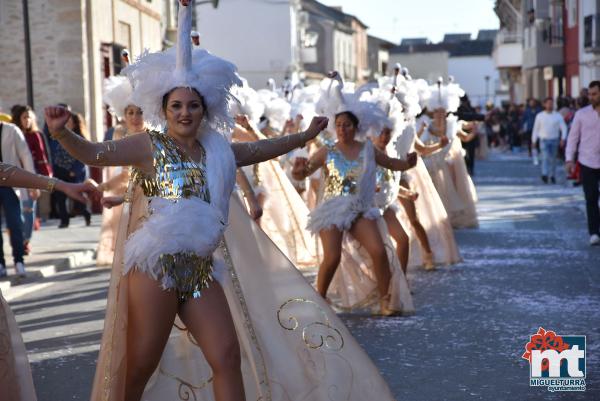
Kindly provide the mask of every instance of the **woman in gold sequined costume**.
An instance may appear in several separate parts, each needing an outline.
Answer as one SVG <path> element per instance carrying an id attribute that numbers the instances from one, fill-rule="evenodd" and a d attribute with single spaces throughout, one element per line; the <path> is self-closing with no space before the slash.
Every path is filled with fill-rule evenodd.
<path id="1" fill-rule="evenodd" d="M 376 164 L 394 171 L 410 169 L 416 162 L 416 154 L 410 155 L 407 160 L 394 159 L 375 149 L 370 140 L 361 142 L 356 139 L 359 126 L 359 119 L 352 111 L 348 110 L 335 114 L 335 130 L 337 137 L 337 143 L 320 148 L 309 160 L 298 158 L 293 172 L 296 179 L 303 179 L 322 167 L 324 177 L 320 205 L 311 212 L 308 229 L 320 236 L 323 248 L 323 258 L 318 272 L 317 285 L 318 292 L 325 298 L 341 260 L 345 233 L 349 234 L 366 252 L 371 261 L 371 268 L 364 269 L 360 268 L 354 269 L 352 275 L 375 275 L 369 278 L 369 289 L 341 285 L 335 286 L 342 292 L 355 291 L 353 295 L 344 294 L 342 298 L 351 299 L 354 305 L 371 303 L 373 295 L 379 300 L 379 314 L 386 315 L 415 312 L 402 270 L 391 267 L 398 263 L 390 263 L 389 257 L 395 257 L 394 252 L 388 253 L 385 244 L 389 239 L 378 209 L 374 207 L 373 200 L 376 183 Z M 375 113 L 375 108 L 369 111 Z"/>
<path id="2" fill-rule="evenodd" d="M 409 249 L 410 240 L 407 234 L 408 227 L 403 226 L 403 223 L 398 219 L 397 214 L 399 210 L 398 200 L 402 201 L 415 202 L 419 194 L 401 185 L 402 180 L 400 172 L 395 172 L 385 168 L 378 166 L 377 173 L 377 192 L 375 196 L 375 203 L 377 207 L 381 209 L 383 217 L 386 223 L 390 235 L 394 240 L 396 244 L 396 252 L 400 261 L 403 270 L 406 275 L 407 272 L 410 247 Z M 374 146 L 382 152 L 387 154 L 387 147 L 392 138 L 392 129 L 386 126 L 379 135 L 373 139 Z"/>
<path id="3" fill-rule="evenodd" d="M 26 351 L 19 329 L 9 305 L 0 292 L 0 399 L 14 401 L 36 401 L 36 396 Z M 28 172 L 18 167 L 0 162 L 0 185 L 5 186 L 52 191 L 59 190 L 72 198 L 82 202 L 87 202 L 82 194 L 96 192 L 92 183 L 67 183 L 57 179 Z"/>
<path id="4" fill-rule="evenodd" d="M 317 135 L 327 124 L 327 118 L 315 118 L 307 131 L 282 138 L 230 144 L 224 134 L 231 132 L 233 122 L 229 113 L 230 87 L 241 83 L 233 65 L 200 49 L 191 50 L 189 39 L 191 27 L 191 5 L 181 0 L 177 48 L 166 52 L 146 54 L 124 71 L 133 84 L 133 102 L 141 107 L 149 124 L 166 126 L 163 132 L 153 131 L 102 144 L 86 142 L 64 128 L 66 110 L 56 106 L 45 109 L 49 131 L 74 156 L 91 165 L 131 165 L 133 170 L 118 234 L 103 337 L 91 400 L 129 401 L 146 400 L 289 400 L 366 399 L 389 400 L 393 399 L 381 376 L 335 315 L 312 292 L 301 276 L 244 212 L 237 199 L 230 203 L 237 167 L 266 161 L 302 145 Z"/>

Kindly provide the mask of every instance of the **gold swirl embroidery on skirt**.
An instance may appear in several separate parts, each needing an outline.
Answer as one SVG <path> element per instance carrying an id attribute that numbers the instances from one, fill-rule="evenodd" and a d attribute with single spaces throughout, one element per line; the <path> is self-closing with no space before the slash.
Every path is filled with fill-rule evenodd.
<path id="1" fill-rule="evenodd" d="M 205 380 L 199 384 L 193 384 L 180 378 L 177 376 L 166 371 L 161 367 L 159 367 L 159 373 L 174 380 L 179 383 L 178 390 L 178 396 L 180 400 L 185 401 L 189 401 L 192 395 L 194 400 L 197 400 L 196 392 L 205 389 L 213 380 L 213 376 Z"/>
<path id="2" fill-rule="evenodd" d="M 290 331 L 294 331 L 301 327 L 299 318 L 291 314 L 294 311 L 289 311 L 294 305 L 299 306 L 311 306 L 317 309 L 323 317 L 323 321 L 315 321 L 302 326 L 302 339 L 309 348 L 314 349 L 324 349 L 332 351 L 340 351 L 344 345 L 344 340 L 340 331 L 331 324 L 325 312 L 316 302 L 302 298 L 292 298 L 283 303 L 277 312 L 278 321 L 281 327 Z M 285 319 L 284 313 L 290 313 Z"/>

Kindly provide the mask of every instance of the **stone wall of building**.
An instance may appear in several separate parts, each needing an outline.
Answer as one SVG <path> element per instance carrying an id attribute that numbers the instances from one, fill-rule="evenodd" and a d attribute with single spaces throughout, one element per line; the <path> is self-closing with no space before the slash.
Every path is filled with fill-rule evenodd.
<path id="1" fill-rule="evenodd" d="M 46 1 L 29 1 L 29 20 L 31 43 L 31 56 L 34 96 L 34 105 L 40 118 L 44 106 L 58 102 L 70 103 L 74 109 L 85 113 L 86 93 L 84 82 L 86 75 L 84 32 L 85 26 L 82 16 L 84 12 L 83 1 L 46 0 Z M 24 32 L 22 2 L 18 0 L 2 0 L 0 8 L 0 55 L 2 55 L 2 78 L 0 82 L 0 107 L 7 111 L 14 103 L 27 103 L 27 86 L 25 64 Z"/>
<path id="2" fill-rule="evenodd" d="M 93 138 L 101 140 L 104 132 L 102 93 L 102 84 L 104 77 L 100 52 L 102 45 L 117 43 L 130 48 L 133 57 L 139 55 L 145 47 L 155 52 L 162 49 L 161 15 L 166 0 L 122 0 L 118 1 L 104 0 L 33 0 L 29 3 L 29 16 L 34 102 L 40 125 L 44 106 L 61 102 L 70 104 L 74 110 L 83 114 L 87 121 Z M 18 103 L 27 103 L 27 89 L 22 0 L 0 0 L 0 53 L 1 57 L 0 108 L 5 112 L 9 111 L 11 106 Z M 122 26 L 127 26 L 129 31 L 128 38 L 124 38 Z"/>

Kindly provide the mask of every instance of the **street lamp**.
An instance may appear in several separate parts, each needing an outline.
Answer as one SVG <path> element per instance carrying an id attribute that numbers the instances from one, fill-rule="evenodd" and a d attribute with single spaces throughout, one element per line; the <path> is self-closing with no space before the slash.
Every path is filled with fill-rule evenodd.
<path id="1" fill-rule="evenodd" d="M 485 81 L 485 97 L 484 101 L 487 103 L 489 99 L 489 85 L 490 77 L 491 76 L 487 75 L 484 77 Z"/>

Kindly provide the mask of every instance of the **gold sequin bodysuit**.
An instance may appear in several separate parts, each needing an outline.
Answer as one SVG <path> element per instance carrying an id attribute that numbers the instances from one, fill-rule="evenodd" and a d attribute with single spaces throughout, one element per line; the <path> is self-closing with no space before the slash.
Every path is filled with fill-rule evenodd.
<path id="1" fill-rule="evenodd" d="M 132 168 L 132 179 L 134 183 L 142 188 L 144 195 L 150 199 L 150 215 L 152 211 L 152 197 L 167 199 L 173 202 L 193 197 L 197 197 L 209 203 L 210 199 L 209 187 L 206 177 L 206 152 L 200 144 L 202 156 L 200 161 L 196 162 L 183 152 L 179 148 L 173 139 L 166 135 L 158 132 L 149 132 L 153 148 L 154 170 L 154 178 L 137 169 Z M 201 294 L 201 290 L 205 289 L 213 279 L 212 274 L 212 256 L 202 257 L 193 252 L 180 252 L 173 254 L 161 254 L 159 261 L 160 267 L 163 275 L 162 279 L 163 287 L 173 288 L 177 291 L 180 303 L 190 298 L 198 298 Z M 170 233 L 161 233 L 168 236 Z"/>
<path id="2" fill-rule="evenodd" d="M 400 178 L 400 174 L 391 170 L 377 165 L 376 176 L 376 180 L 377 184 L 376 188 L 375 203 L 378 208 L 385 209 L 393 203 L 397 194 L 397 187 L 399 184 Z"/>
<path id="3" fill-rule="evenodd" d="M 328 146 L 328 151 L 326 163 L 326 176 L 325 180 L 323 200 L 327 200 L 336 197 L 353 195 L 358 192 L 359 181 L 362 175 L 364 167 L 364 145 L 361 150 L 357 159 L 353 160 L 348 159 L 334 146 Z"/>

